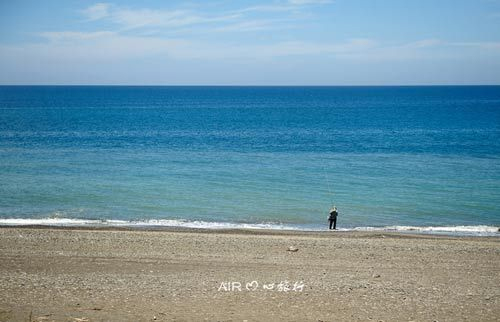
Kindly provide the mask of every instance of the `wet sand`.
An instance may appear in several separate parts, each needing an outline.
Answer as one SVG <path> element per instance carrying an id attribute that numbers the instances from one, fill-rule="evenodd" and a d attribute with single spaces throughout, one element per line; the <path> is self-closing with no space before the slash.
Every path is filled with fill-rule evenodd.
<path id="1" fill-rule="evenodd" d="M 228 231 L 195 230 L 57 229 L 43 227 L 4 228 L 0 229 L 0 321 L 312 321 L 498 321 L 500 316 L 500 238 L 475 238 L 371 233 L 352 233 L 328 232 L 320 233 L 234 230 Z M 296 252 L 288 251 L 289 245 L 298 248 Z"/>

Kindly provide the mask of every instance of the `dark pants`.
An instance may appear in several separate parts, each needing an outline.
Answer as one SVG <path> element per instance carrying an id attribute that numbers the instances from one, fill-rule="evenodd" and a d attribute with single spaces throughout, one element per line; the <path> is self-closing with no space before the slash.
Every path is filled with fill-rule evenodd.
<path id="1" fill-rule="evenodd" d="M 331 218 L 333 219 L 329 219 L 329 229 L 332 229 L 332 225 L 333 225 L 333 229 L 336 229 L 336 226 L 337 218 Z"/>

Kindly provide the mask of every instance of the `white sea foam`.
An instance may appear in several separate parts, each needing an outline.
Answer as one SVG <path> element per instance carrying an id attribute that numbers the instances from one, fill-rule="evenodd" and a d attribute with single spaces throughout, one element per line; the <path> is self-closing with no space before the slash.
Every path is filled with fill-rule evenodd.
<path id="1" fill-rule="evenodd" d="M 482 225 L 469 226 L 465 226 L 460 226 L 396 226 L 374 227 L 357 227 L 346 230 L 363 231 L 383 231 L 406 232 L 437 234 L 467 235 L 496 235 L 500 236 L 499 227 Z"/>
<path id="2" fill-rule="evenodd" d="M 11 226 L 41 225 L 46 226 L 61 226 L 76 227 L 80 226 L 101 227 L 111 226 L 118 227 L 176 227 L 191 228 L 214 229 L 263 229 L 286 230 L 298 230 L 299 228 L 295 226 L 270 223 L 259 223 L 255 224 L 241 223 L 218 222 L 195 221 L 168 219 L 154 219 L 142 221 L 107 220 L 83 219 L 57 218 L 25 219 L 13 218 L 8 219 L 0 219 L 0 225 Z"/>
<path id="3" fill-rule="evenodd" d="M 257 223 L 253 224 L 247 223 L 214 222 L 181 220 L 171 219 L 155 219 L 140 221 L 110 220 L 82 219 L 60 218 L 43 218 L 39 219 L 13 218 L 0 219 L 0 225 L 7 226 L 23 226 L 32 225 L 77 227 L 81 226 L 94 227 L 174 227 L 208 229 L 260 229 L 283 230 L 322 231 L 327 229 L 320 226 L 309 226 L 291 225 L 275 223 Z M 398 226 L 341 228 L 339 231 L 369 231 L 392 232 L 400 232 L 434 234 L 463 235 L 478 236 L 500 236 L 499 227 L 482 225 L 474 226 Z"/>

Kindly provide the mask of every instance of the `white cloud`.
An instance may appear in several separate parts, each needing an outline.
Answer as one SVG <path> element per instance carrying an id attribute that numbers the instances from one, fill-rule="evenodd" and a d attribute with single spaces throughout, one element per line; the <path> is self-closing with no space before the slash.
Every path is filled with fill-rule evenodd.
<path id="1" fill-rule="evenodd" d="M 289 3 L 293 5 L 308 5 L 323 4 L 327 4 L 333 2 L 329 0 L 289 0 Z"/>
<path id="2" fill-rule="evenodd" d="M 416 42 L 411 42 L 405 45 L 408 47 L 418 48 L 422 48 L 433 47 L 444 43 L 438 39 L 422 39 L 424 40 L 414 41 Z"/>
<path id="3" fill-rule="evenodd" d="M 139 9 L 123 8 L 104 3 L 98 3 L 84 10 L 84 15 L 91 20 L 106 19 L 120 26 L 126 30 L 142 28 L 162 27 L 173 28 L 209 23 L 229 21 L 233 20 L 239 16 L 239 14 L 235 14 L 208 16 L 198 14 L 188 10 L 164 10 L 143 8 Z"/>
<path id="4" fill-rule="evenodd" d="M 52 42 L 65 41 L 82 41 L 86 40 L 97 39 L 116 35 L 115 32 L 108 31 L 86 32 L 62 31 L 60 32 L 43 32 L 39 33 L 40 36 L 47 39 Z"/>
<path id="5" fill-rule="evenodd" d="M 62 31 L 41 33 L 50 42 L 25 44 L 16 46 L 0 46 L 0 67 L 4 72 L 0 79 L 5 83 L 27 82 L 44 83 L 166 83 L 186 84 L 191 83 L 231 83 L 235 82 L 284 84 L 293 80 L 288 76 L 297 75 L 297 68 L 302 68 L 302 75 L 312 82 L 318 82 L 319 73 L 328 79 L 339 74 L 330 72 L 344 70 L 338 83 L 354 82 L 350 68 L 360 68 L 358 72 L 366 72 L 366 68 L 373 71 L 366 74 L 365 82 L 373 76 L 372 82 L 380 81 L 380 73 L 372 70 L 387 70 L 389 74 L 394 64 L 425 67 L 434 70 L 437 63 L 453 61 L 467 62 L 475 59 L 478 49 L 491 48 L 490 61 L 497 61 L 499 43 L 447 43 L 443 41 L 425 39 L 412 42 L 389 45 L 370 39 L 353 39 L 341 42 L 287 41 L 236 44 L 222 41 L 212 41 L 171 39 L 149 36 L 129 36 L 109 31 L 87 32 Z M 452 46 L 462 46 L 463 50 L 453 50 Z M 246 76 L 253 73 L 256 78 Z"/>
<path id="6" fill-rule="evenodd" d="M 251 44 L 235 45 L 222 42 L 214 42 L 178 39 L 166 39 L 158 37 L 144 36 L 125 36 L 111 31 L 85 32 L 62 31 L 60 32 L 44 32 L 39 35 L 49 40 L 47 43 L 31 44 L 15 47 L 2 47 L 3 52 L 18 53 L 20 57 L 30 56 L 29 60 L 35 60 L 66 61 L 76 63 L 93 61 L 98 62 L 123 60 L 156 56 L 163 57 L 164 61 L 170 59 L 181 60 L 196 60 L 209 61 L 229 59 L 236 61 L 261 60 L 269 60 L 286 57 L 302 56 L 359 54 L 376 47 L 377 43 L 369 39 L 354 39 L 344 42 L 327 44 L 312 42 L 292 41 L 263 44 Z M 257 22 L 255 25 L 242 26 L 238 28 L 261 28 Z"/>
<path id="7" fill-rule="evenodd" d="M 182 26 L 199 23 L 203 21 L 203 19 L 195 15 L 188 14 L 187 12 L 178 10 L 170 11 L 163 11 L 146 9 L 132 10 L 124 9 L 126 10 L 118 10 L 112 13 L 111 21 L 124 26 L 128 28 L 155 27 L 159 26 L 172 27 Z"/>
<path id="8" fill-rule="evenodd" d="M 4 46 L 0 48 L 4 55 L 10 54 L 13 57 L 22 61 L 38 61 L 42 64 L 44 62 L 69 63 L 73 64 L 88 63 L 113 63 L 119 61 L 129 61 L 132 59 L 142 59 L 154 56 L 163 56 L 165 60 L 173 57 L 178 58 L 182 57 L 183 53 L 190 51 L 187 47 L 189 43 L 181 39 L 165 39 L 154 37 L 125 36 L 112 32 L 105 31 L 99 32 L 80 32 L 65 31 L 61 32 L 47 32 L 39 34 L 50 41 L 46 43 L 35 43 L 16 46 Z"/>
<path id="9" fill-rule="evenodd" d="M 321 5 L 333 2 L 329 0 L 289 0 L 289 2 L 266 5 L 258 5 L 244 8 L 234 11 L 239 13 L 254 12 L 280 12 L 297 11 L 301 9 L 306 6 L 317 5 Z"/>
<path id="10" fill-rule="evenodd" d="M 236 10 L 234 12 L 238 13 L 257 12 L 284 12 L 297 9 L 296 6 L 288 4 L 284 4 L 282 5 L 260 5 L 248 7 Z"/>
<path id="11" fill-rule="evenodd" d="M 449 43 L 453 46 L 474 48 L 486 50 L 500 50 L 500 42 L 455 42 L 453 43 Z"/>
<path id="12" fill-rule="evenodd" d="M 372 39 L 358 38 L 340 42 L 277 41 L 264 44 L 260 43 L 235 44 L 218 41 L 189 40 L 176 38 L 167 39 L 153 36 L 126 36 L 112 31 L 84 32 L 63 31 L 61 32 L 44 32 L 39 35 L 51 41 L 44 44 L 34 44 L 24 46 L 26 54 L 48 58 L 53 57 L 57 60 L 70 60 L 76 63 L 81 60 L 111 61 L 135 58 L 144 58 L 155 55 L 167 60 L 171 59 L 180 60 L 221 61 L 228 59 L 235 61 L 264 60 L 270 60 L 302 56 L 307 59 L 314 59 L 318 57 L 325 59 L 340 59 L 352 61 L 399 61 L 420 59 L 430 55 L 437 56 L 433 50 L 449 46 L 447 43 L 434 39 L 427 39 L 395 45 L 384 45 Z M 236 30 L 253 30 L 267 27 L 265 22 L 256 21 L 253 23 L 229 26 L 228 28 Z M 456 43 L 455 46 L 477 46 L 496 49 L 500 48 L 500 43 Z"/>
<path id="13" fill-rule="evenodd" d="M 109 14 L 109 10 L 111 5 L 107 3 L 97 3 L 83 10 L 83 13 L 90 21 L 102 19 L 108 16 Z"/>
<path id="14" fill-rule="evenodd" d="M 378 46 L 375 41 L 368 39 L 352 39 L 345 42 L 335 43 L 327 43 L 307 42 L 297 41 L 281 42 L 274 44 L 255 46 L 250 51 L 248 47 L 245 51 L 255 55 L 268 58 L 295 56 L 304 56 L 327 55 L 345 54 L 362 52 Z"/>
<path id="15" fill-rule="evenodd" d="M 209 32 L 245 32 L 265 30 L 273 29 L 275 24 L 271 21 L 261 20 L 253 20 L 251 21 L 245 21 L 232 24 L 229 24 L 211 29 Z"/>
<path id="16" fill-rule="evenodd" d="M 122 75 L 132 75 L 130 68 L 148 77 L 159 69 L 158 75 L 176 80 L 221 77 L 233 73 L 245 79 L 247 73 L 261 68 L 260 76 L 286 80 L 275 66 L 285 66 L 295 75 L 298 64 L 304 67 L 303 74 L 309 73 L 314 81 L 318 73 L 332 74 L 326 70 L 342 69 L 346 66 L 365 66 L 372 70 L 384 65 L 389 73 L 394 64 L 418 66 L 427 66 L 432 70 L 447 62 L 471 62 L 484 60 L 498 64 L 500 51 L 500 42 L 449 42 L 437 39 L 423 39 L 399 43 L 362 38 L 341 40 L 343 29 L 334 30 L 331 25 L 325 25 L 326 30 L 311 34 L 320 24 L 308 24 L 315 29 L 309 29 L 303 22 L 314 17 L 314 11 L 309 9 L 323 9 L 319 6 L 332 2 L 327 0 L 277 0 L 266 3 L 223 12 L 213 11 L 213 5 L 200 4 L 196 6 L 186 4 L 168 9 L 157 9 L 130 7 L 109 3 L 97 3 L 81 11 L 87 22 L 85 30 L 94 30 L 89 32 L 78 30 L 46 31 L 38 34 L 45 41 L 12 45 L 0 45 L 0 69 L 10 69 L 10 75 L 26 75 L 37 74 L 43 77 L 54 70 L 77 79 L 80 73 L 92 72 L 102 75 L 109 74 L 119 80 Z M 213 70 L 217 71 L 213 73 L 202 73 L 199 68 Z M 222 33 L 256 32 L 243 35 Z M 244 66 L 239 71 L 227 66 Z M 296 33 L 287 31 L 301 28 L 301 32 Z M 279 29 L 286 32 L 261 32 Z M 106 30 L 95 29 L 100 25 L 105 25 Z M 374 74 L 375 79 L 386 75 Z M 349 77 L 350 73 L 346 72 L 341 77 Z M 9 76 L 2 77 L 10 83 Z M 309 66 L 317 66 L 315 71 Z M 488 67 L 492 74 L 495 70 Z M 132 76 L 129 80 L 136 81 Z M 267 72 L 273 69 L 277 72 Z"/>
<path id="17" fill-rule="evenodd" d="M 196 25 L 213 24 L 217 23 L 217 29 L 222 30 L 222 29 L 240 31 L 245 29 L 250 30 L 264 30 L 262 22 L 257 28 L 255 19 L 248 20 L 248 14 L 255 12 L 299 12 L 306 6 L 330 3 L 330 0 L 291 0 L 285 2 L 252 6 L 230 11 L 213 14 L 205 13 L 200 13 L 192 10 L 136 8 L 126 7 L 122 7 L 108 3 L 98 3 L 91 6 L 82 11 L 86 18 L 91 21 L 100 20 L 105 20 L 113 23 L 119 26 L 123 30 L 130 30 L 152 28 L 170 28 L 169 32 L 176 28 L 188 27 Z M 272 28 L 268 20 L 265 25 Z M 233 25 L 231 26 L 224 26 L 224 22 Z M 275 22 L 279 19 L 274 19 Z"/>

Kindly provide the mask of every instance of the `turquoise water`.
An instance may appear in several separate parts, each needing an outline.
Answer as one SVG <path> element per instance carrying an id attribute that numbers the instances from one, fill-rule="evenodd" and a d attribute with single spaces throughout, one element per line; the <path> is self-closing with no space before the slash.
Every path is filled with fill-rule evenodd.
<path id="1" fill-rule="evenodd" d="M 436 227 L 447 227 L 446 231 L 494 232 L 500 224 L 500 87 L 104 87 L 66 86 L 58 87 L 0 87 L 0 224 L 42 223 L 61 224 L 171 225 L 201 227 L 256 227 L 306 229 L 325 229 L 328 209 L 334 202 L 340 210 L 339 226 L 344 229 L 418 229 L 426 232 Z"/>

